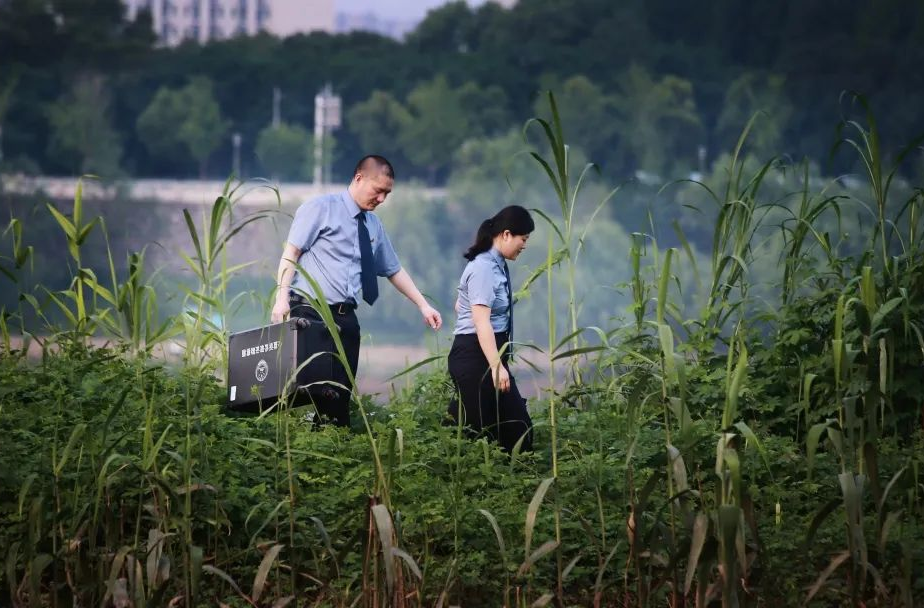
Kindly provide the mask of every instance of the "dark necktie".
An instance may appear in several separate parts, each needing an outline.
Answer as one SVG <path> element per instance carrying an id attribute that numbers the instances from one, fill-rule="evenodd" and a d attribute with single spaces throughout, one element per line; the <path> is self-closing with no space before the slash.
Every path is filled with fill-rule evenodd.
<path id="1" fill-rule="evenodd" d="M 507 283 L 506 287 L 508 299 L 508 343 L 507 351 L 511 356 L 513 353 L 513 308 L 514 304 L 512 288 L 509 269 L 505 260 L 503 268 Z"/>
<path id="2" fill-rule="evenodd" d="M 358 216 L 358 236 L 360 253 L 361 277 L 361 285 L 363 294 L 363 298 L 370 306 L 374 303 L 378 296 L 377 278 L 375 273 L 372 247 L 369 232 L 365 222 L 366 218 L 366 214 L 363 210 Z"/>

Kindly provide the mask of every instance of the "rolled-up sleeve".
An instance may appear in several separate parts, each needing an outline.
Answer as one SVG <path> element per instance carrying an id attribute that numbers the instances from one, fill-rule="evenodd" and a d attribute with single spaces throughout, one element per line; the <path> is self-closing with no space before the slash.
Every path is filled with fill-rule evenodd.
<path id="1" fill-rule="evenodd" d="M 324 207 L 316 199 L 304 203 L 297 208 L 287 239 L 288 243 L 303 251 L 308 250 L 317 239 L 324 224 Z"/>
<path id="2" fill-rule="evenodd" d="M 374 253 L 376 275 L 383 277 L 389 278 L 401 270 L 401 265 L 397 255 L 382 225 L 378 223 L 378 237 L 375 244 Z"/>
<path id="3" fill-rule="evenodd" d="M 493 269 L 487 264 L 477 262 L 472 265 L 471 273 L 468 278 L 467 286 L 469 305 L 482 305 L 492 307 L 495 299 L 494 282 Z"/>

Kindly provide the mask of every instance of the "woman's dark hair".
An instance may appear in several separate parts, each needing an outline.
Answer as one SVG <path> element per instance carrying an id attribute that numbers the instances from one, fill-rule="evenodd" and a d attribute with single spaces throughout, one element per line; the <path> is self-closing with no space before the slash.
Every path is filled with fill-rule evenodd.
<path id="1" fill-rule="evenodd" d="M 502 209 L 494 216 L 483 221 L 479 227 L 473 245 L 462 255 L 471 262 L 479 254 L 489 250 L 492 246 L 494 237 L 508 229 L 513 235 L 528 235 L 534 230 L 535 224 L 528 210 L 518 205 L 512 205 Z"/>

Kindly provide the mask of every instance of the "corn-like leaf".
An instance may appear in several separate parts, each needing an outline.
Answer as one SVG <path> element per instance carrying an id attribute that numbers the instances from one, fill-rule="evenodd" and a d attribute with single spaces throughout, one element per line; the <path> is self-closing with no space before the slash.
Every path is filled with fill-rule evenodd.
<path id="1" fill-rule="evenodd" d="M 570 561 L 562 571 L 562 577 L 561 577 L 563 581 L 567 579 L 574 568 L 583 556 L 582 554 L 578 554 Z"/>
<path id="2" fill-rule="evenodd" d="M 391 552 L 393 556 L 399 558 L 404 561 L 418 580 L 422 580 L 423 576 L 419 567 L 413 557 L 403 550 L 396 547 L 392 547 Z"/>
<path id="3" fill-rule="evenodd" d="M 219 568 L 208 564 L 201 566 L 201 570 L 210 574 L 217 576 L 229 584 L 233 590 L 246 599 L 247 597 L 240 588 L 231 576 Z"/>
<path id="4" fill-rule="evenodd" d="M 385 381 L 390 382 L 394 380 L 410 373 L 433 362 L 446 359 L 447 355 L 440 355 L 430 356 L 396 373 Z"/>
<path id="5" fill-rule="evenodd" d="M 131 551 L 130 547 L 124 546 L 117 552 L 111 564 L 109 576 L 107 584 L 107 591 L 104 597 L 104 601 L 112 596 L 117 581 L 125 563 L 127 557 Z"/>
<path id="6" fill-rule="evenodd" d="M 709 519 L 707 514 L 703 513 L 696 514 L 693 526 L 690 549 L 684 583 L 684 595 L 689 594 L 693 578 L 699 563 L 700 556 L 705 543 L 709 525 Z"/>
<path id="7" fill-rule="evenodd" d="M 189 575 L 191 583 L 191 594 L 194 601 L 198 595 L 200 577 L 203 570 L 209 571 L 216 574 L 218 573 L 225 574 L 211 565 L 203 566 L 204 556 L 203 549 L 198 546 L 194 545 L 189 548 L 189 553 L 191 566 Z M 231 579 L 232 586 L 239 594 L 243 595 L 239 588 Z M 230 579 L 226 574 L 225 578 Z"/>
<path id="8" fill-rule="evenodd" d="M 47 207 L 52 215 L 64 231 L 69 240 L 75 240 L 77 235 L 75 225 L 65 216 L 58 211 L 55 207 L 48 203 Z"/>
<path id="9" fill-rule="evenodd" d="M 830 419 L 824 422 L 816 424 L 811 427 L 807 435 L 806 442 L 806 452 L 807 474 L 808 479 L 811 481 L 814 462 L 814 460 L 821 434 L 832 425 L 834 421 Z"/>
<path id="10" fill-rule="evenodd" d="M 251 597 L 252 603 L 259 603 L 269 572 L 279 553 L 283 549 L 283 544 L 275 544 L 267 551 L 259 566 L 253 582 Z"/>
<path id="11" fill-rule="evenodd" d="M 290 504 L 289 498 L 284 498 L 278 502 L 275 506 L 264 519 L 262 523 L 252 535 L 249 542 L 249 546 L 254 546 L 259 535 L 266 526 L 270 524 L 273 519 L 282 508 L 283 507 Z M 260 506 L 257 504 L 251 514 Z M 249 522 L 250 516 L 249 514 L 247 519 Z"/>
<path id="12" fill-rule="evenodd" d="M 737 572 L 736 548 L 740 516 L 740 508 L 733 505 L 720 505 L 718 512 L 718 531 L 720 550 L 720 561 L 722 565 L 723 601 L 727 605 L 737 605 Z"/>
<path id="13" fill-rule="evenodd" d="M 665 373 L 668 382 L 672 385 L 677 385 L 677 375 L 674 348 L 673 333 L 670 326 L 663 323 L 658 323 L 658 331 L 659 341 L 664 363 Z"/>
<path id="14" fill-rule="evenodd" d="M 527 510 L 525 526 L 525 543 L 524 562 L 528 560 L 530 554 L 534 527 L 540 506 L 549 488 L 554 481 L 554 477 L 550 477 L 543 480 L 539 485 L 531 500 Z"/>
<path id="15" fill-rule="evenodd" d="M 823 586 L 834 571 L 850 557 L 850 551 L 845 551 L 836 555 L 825 569 L 819 576 L 814 583 L 809 589 L 803 605 L 807 605 Z"/>
<path id="16" fill-rule="evenodd" d="M 518 576 L 524 576 L 538 560 L 552 552 L 559 547 L 559 542 L 554 540 L 549 540 L 544 543 L 529 555 L 520 566 L 518 570 Z"/>
<path id="17" fill-rule="evenodd" d="M 668 298 L 668 287 L 671 274 L 671 262 L 674 250 L 673 248 L 669 248 L 666 252 L 664 261 L 661 270 L 657 295 L 656 322 L 660 325 L 664 324 L 664 313 Z"/>
<path id="18" fill-rule="evenodd" d="M 554 598 L 554 594 L 549 593 L 545 593 L 536 600 L 529 606 L 532 608 L 543 608 L 549 605 Z"/>
<path id="19" fill-rule="evenodd" d="M 552 361 L 575 357 L 582 355 L 596 352 L 600 352 L 608 350 L 607 346 L 600 345 L 594 346 L 581 347 L 562 352 L 552 357 Z"/>
<path id="20" fill-rule="evenodd" d="M 146 549 L 147 553 L 146 566 L 146 572 L 148 585 L 152 590 L 158 586 L 157 575 L 160 558 L 163 551 L 163 542 L 166 538 L 165 534 L 157 528 L 153 528 L 149 531 Z"/>
<path id="21" fill-rule="evenodd" d="M 903 513 L 903 510 L 899 509 L 900 510 L 889 512 L 884 519 L 879 536 L 879 540 L 878 545 L 880 554 L 884 554 L 891 530 L 894 525 L 899 519 Z"/>
<path id="22" fill-rule="evenodd" d="M 23 482 L 20 489 L 18 501 L 18 511 L 19 517 L 22 517 L 24 502 L 32 485 L 37 478 L 37 474 L 31 472 Z"/>
<path id="23" fill-rule="evenodd" d="M 726 400 L 726 405 L 723 412 L 723 428 L 727 429 L 732 425 L 737 417 L 738 405 L 739 398 L 744 385 L 748 363 L 748 354 L 747 349 L 742 340 L 740 343 L 737 363 L 732 377 L 727 389 Z"/>
<path id="24" fill-rule="evenodd" d="M 757 449 L 772 479 L 772 471 L 769 462 L 769 458 L 766 451 L 756 435 L 745 422 L 740 421 L 734 424 L 734 426 L 749 443 L 753 443 Z"/>
<path id="25" fill-rule="evenodd" d="M 372 507 L 372 511 L 375 521 L 382 552 L 386 575 L 386 582 L 390 595 L 395 587 L 396 576 L 393 549 L 394 526 L 389 512 L 386 506 L 382 504 L 377 504 Z"/>
<path id="26" fill-rule="evenodd" d="M 75 426 L 72 431 L 67 444 L 63 450 L 57 463 L 55 463 L 54 470 L 55 476 L 61 475 L 60 474 L 66 464 L 73 449 L 84 433 L 87 427 L 86 423 L 80 423 Z"/>
<path id="27" fill-rule="evenodd" d="M 676 494 L 680 494 L 689 488 L 687 478 L 687 474 L 685 464 L 682 456 L 680 452 L 675 446 L 668 444 L 667 449 L 668 456 L 673 475 L 672 475 L 675 485 Z"/>
<path id="28" fill-rule="evenodd" d="M 502 560 L 506 568 L 507 560 L 506 546 L 505 544 L 503 534 L 495 517 L 488 511 L 484 509 L 477 510 L 488 520 L 495 534 Z"/>

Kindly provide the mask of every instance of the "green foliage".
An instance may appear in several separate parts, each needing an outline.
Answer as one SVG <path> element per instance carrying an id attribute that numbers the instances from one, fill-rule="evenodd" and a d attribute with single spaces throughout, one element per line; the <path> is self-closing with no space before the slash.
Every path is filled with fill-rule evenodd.
<path id="1" fill-rule="evenodd" d="M 145 282 L 143 254 L 128 255 L 128 275 L 120 279 L 109 251 L 109 285 L 88 265 L 85 250 L 92 237 L 107 234 L 103 220 L 86 212 L 80 183 L 72 208 L 43 207 L 64 239 L 68 284 L 63 290 L 23 284 L 25 267 L 46 248 L 29 245 L 23 219 L 9 222 L 0 276 L 19 293 L 20 308 L 0 313 L 0 420 L 7 435 L 0 456 L 0 582 L 13 604 L 197 605 L 208 602 L 285 605 L 296 597 L 329 606 L 437 604 L 568 605 L 919 605 L 924 595 L 917 572 L 924 557 L 920 400 L 924 362 L 924 251 L 920 239 L 922 198 L 919 189 L 900 188 L 895 167 L 885 162 L 872 116 L 846 123 L 845 144 L 868 170 L 869 190 L 850 189 L 865 215 L 849 226 L 861 244 L 849 240 L 834 187 L 813 185 L 807 163 L 796 173 L 797 189 L 770 178 L 786 165 L 749 159 L 744 152 L 752 121 L 721 170 L 693 188 L 703 198 L 678 199 L 706 216 L 712 248 L 702 255 L 675 222 L 676 246 L 665 246 L 652 217 L 648 233 L 628 234 L 597 219 L 618 188 L 583 193 L 592 164 L 577 173 L 554 96 L 549 95 L 549 117 L 526 123 L 529 157 L 554 194 L 553 204 L 537 211 L 544 221 L 546 244 L 518 295 L 546 290 L 548 347 L 524 346 L 517 356 L 548 372 L 545 388 L 529 405 L 535 425 L 535 453 L 506 455 L 483 439 L 471 440 L 445 419 L 451 388 L 441 364 L 380 405 L 354 391 L 354 428 L 315 427 L 311 410 L 285 407 L 250 419 L 223 415 L 224 321 L 240 295 L 229 288 L 231 277 L 244 266 L 227 263 L 228 244 L 249 224 L 268 219 L 269 213 L 236 214 L 241 185 L 228 183 L 207 215 L 183 214 L 192 248 L 180 255 L 195 282 L 185 287 L 184 308 L 164 329 L 151 322 L 158 292 Z M 625 276 L 632 321 L 585 325 L 579 279 L 591 254 Z M 425 229 L 407 231 L 423 259 L 446 243 L 468 213 L 433 206 L 420 213 Z M 149 348 L 182 330 L 181 356 L 164 363 Z M 344 356 L 331 312 L 322 299 L 316 306 Z M 628 253 L 625 268 L 611 260 L 624 242 Z M 761 255 L 782 268 L 765 278 Z M 512 144 L 491 139 L 492 155 Z M 40 356 L 28 355 L 29 337 L 39 345 Z M 103 334 L 115 345 L 90 346 Z M 556 372 L 562 359 L 570 363 L 567 376 Z"/>
<path id="2" fill-rule="evenodd" d="M 697 146 L 702 142 L 702 122 L 697 112 L 692 81 L 672 75 L 656 77 L 640 66 L 632 65 L 620 81 L 619 91 L 614 100 L 620 130 L 627 142 L 622 148 L 625 157 L 622 162 L 631 167 L 667 177 L 673 163 L 684 160 L 687 167 L 695 167 Z"/>
<path id="3" fill-rule="evenodd" d="M 209 157 L 221 143 L 229 127 L 228 123 L 222 118 L 220 109 L 213 95 L 213 86 L 209 78 L 195 77 L 182 89 L 170 89 L 163 87 L 159 89 L 147 107 L 137 119 L 137 131 L 144 144 L 152 154 L 167 158 L 181 152 L 189 155 L 199 163 L 200 176 L 204 176 Z"/>
<path id="4" fill-rule="evenodd" d="M 405 154 L 409 160 L 419 166 L 427 168 L 431 183 L 435 181 L 438 172 L 448 167 L 454 151 L 463 142 L 469 131 L 474 116 L 466 112 L 460 92 L 452 89 L 445 77 L 439 76 L 429 82 L 420 84 L 408 94 L 407 103 L 411 119 L 398 135 Z"/>
<path id="5" fill-rule="evenodd" d="M 552 79 L 547 77 L 542 84 L 544 89 L 555 91 L 559 113 L 562 123 L 569 126 L 569 141 L 578 142 L 588 157 L 598 159 L 603 164 L 610 158 L 614 141 L 621 138 L 622 125 L 612 120 L 615 102 L 614 98 L 605 94 L 601 88 L 587 77 L 582 75 L 572 77 L 561 83 L 555 83 Z M 539 97 L 534 103 L 533 114 L 551 120 L 546 99 Z"/>
<path id="6" fill-rule="evenodd" d="M 367 100 L 357 103 L 346 112 L 346 122 L 348 127 L 357 137 L 362 149 L 386 156 L 400 169 L 408 165 L 398 138 L 413 120 L 406 108 L 388 92 L 375 90 Z"/>
<path id="7" fill-rule="evenodd" d="M 122 151 L 119 134 L 112 126 L 109 115 L 109 93 L 103 77 L 96 75 L 77 78 L 70 93 L 49 106 L 48 111 L 49 120 L 53 131 L 52 146 L 54 153 L 73 160 L 66 162 L 79 172 L 103 175 L 110 178 L 117 176 L 119 172 L 119 161 Z"/>
<path id="8" fill-rule="evenodd" d="M 275 179 L 304 180 L 311 175 L 311 166 L 310 161 L 313 157 L 312 140 L 309 134 L 300 127 L 282 123 L 277 126 L 269 126 L 259 133 L 256 149 L 257 156 L 266 173 Z"/>
<path id="9" fill-rule="evenodd" d="M 737 78 L 729 85 L 716 126 L 717 135 L 721 138 L 721 149 L 728 149 L 733 147 L 743 125 L 757 112 L 763 112 L 761 120 L 757 121 L 749 136 L 749 145 L 756 156 L 760 158 L 768 158 L 780 150 L 788 125 L 795 110 L 785 95 L 785 79 L 781 76 L 772 74 L 762 77 L 753 73 L 745 73 Z"/>
<path id="10" fill-rule="evenodd" d="M 244 173 L 256 174 L 249 166 L 261 131 L 269 121 L 271 92 L 275 86 L 285 91 L 284 114 L 288 123 L 309 127 L 313 119 L 313 94 L 329 81 L 343 98 L 346 132 L 334 169 L 336 179 L 346 179 L 356 158 L 373 149 L 384 152 L 396 146 L 367 145 L 358 134 L 371 132 L 367 126 L 354 127 L 349 113 L 381 92 L 409 108 L 408 93 L 444 77 L 450 89 L 477 87 L 482 93 L 461 104 L 476 116 L 463 139 L 509 130 L 529 115 L 541 89 L 559 89 L 563 113 L 568 105 L 562 84 L 588 78 L 587 114 L 565 119 L 579 138 L 574 139 L 614 182 L 640 171 L 667 179 L 705 169 L 725 151 L 754 110 L 763 109 L 770 117 L 754 135 L 759 152 L 825 160 L 832 142 L 828 117 L 839 112 L 839 91 L 862 91 L 879 111 L 885 150 L 894 149 L 909 133 L 923 130 L 920 114 L 924 84 L 916 67 L 924 61 L 924 48 L 920 41 L 924 12 L 918 3 L 896 1 L 867 5 L 852 0 L 834 10 L 825 3 L 761 0 L 745 4 L 723 1 L 696 8 L 679 0 L 607 3 L 596 0 L 575 0 L 565 12 L 548 0 L 524 0 L 508 8 L 485 2 L 474 8 L 457 1 L 434 9 L 402 42 L 362 31 L 335 35 L 321 32 L 278 39 L 265 35 L 168 48 L 156 46 L 150 13 L 142 10 L 131 22 L 121 0 L 8 0 L 0 5 L 0 73 L 20 75 L 4 122 L 7 157 L 31 159 L 46 173 L 72 171 L 72 159 L 62 159 L 52 146 L 53 134 L 45 109 L 50 101 L 65 96 L 80 69 L 102 74 L 113 88 L 112 122 L 124 146 L 123 166 L 136 176 L 188 176 L 190 156 L 147 155 L 147 141 L 136 133 L 136 123 L 155 93 L 201 75 L 215 82 L 215 100 L 243 138 Z M 401 175 L 434 180 L 431 158 L 418 158 L 401 167 Z M 828 173 L 839 174 L 856 169 L 852 161 L 835 161 Z M 449 177 L 444 157 L 434 179 L 441 184 Z M 226 176 L 228 167 L 212 164 L 210 176 Z M 599 120 L 599 94 L 607 102 L 604 120 Z M 383 123 L 384 132 L 397 137 L 398 131 Z"/>

